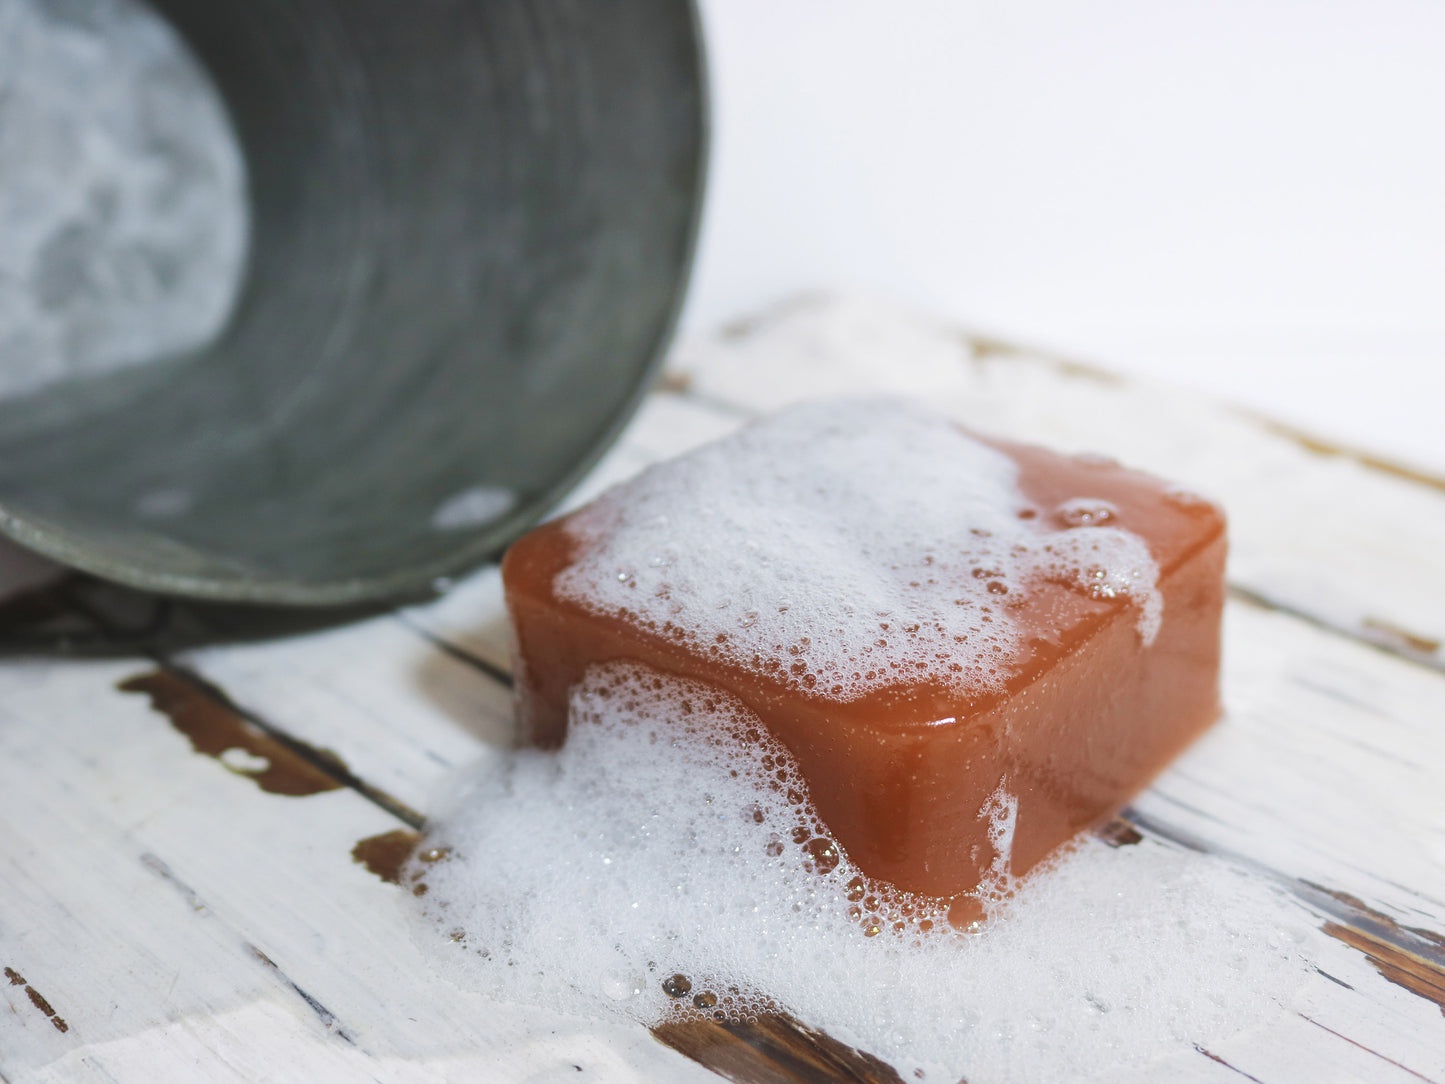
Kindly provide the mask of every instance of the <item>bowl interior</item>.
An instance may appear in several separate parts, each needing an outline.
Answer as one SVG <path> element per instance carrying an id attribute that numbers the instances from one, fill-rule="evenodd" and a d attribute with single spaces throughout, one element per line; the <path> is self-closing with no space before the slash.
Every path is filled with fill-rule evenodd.
<path id="1" fill-rule="evenodd" d="M 210 72 L 230 112 L 248 172 L 251 232 L 247 273 L 229 323 L 207 347 L 122 370 L 67 382 L 0 403 L 0 530 L 64 562 L 136 586 L 199 597 L 321 605 L 405 596 L 489 557 L 554 504 L 615 435 L 636 405 L 671 330 L 690 262 L 702 185 L 705 133 L 700 47 L 692 5 L 676 0 L 581 4 L 560 0 L 465 0 L 412 6 L 387 0 L 153 0 Z"/>

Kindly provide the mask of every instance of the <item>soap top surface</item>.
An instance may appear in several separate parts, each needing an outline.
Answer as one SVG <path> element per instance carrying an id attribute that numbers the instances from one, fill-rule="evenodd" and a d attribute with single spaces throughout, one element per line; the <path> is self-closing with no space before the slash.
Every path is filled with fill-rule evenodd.
<path id="1" fill-rule="evenodd" d="M 570 560 L 554 574 L 549 588 L 558 601 L 630 625 L 726 668 L 748 672 L 810 699 L 852 703 L 895 689 L 926 686 L 955 701 L 974 702 L 1005 694 L 1102 618 L 1127 607 L 1146 646 L 1164 618 L 1158 576 L 1223 527 L 1222 515 L 1209 503 L 1103 459 L 1067 456 L 978 437 L 923 407 L 896 400 L 841 400 L 800 405 L 640 474 L 559 522 L 570 543 Z"/>

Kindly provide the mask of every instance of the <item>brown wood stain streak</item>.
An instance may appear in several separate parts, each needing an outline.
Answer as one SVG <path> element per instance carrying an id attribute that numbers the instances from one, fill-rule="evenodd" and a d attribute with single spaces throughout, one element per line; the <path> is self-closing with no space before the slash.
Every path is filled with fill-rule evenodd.
<path id="1" fill-rule="evenodd" d="M 59 1032 L 64 1033 L 69 1031 L 69 1025 L 56 1011 L 44 997 L 17 972 L 12 968 L 6 967 L 3 972 L 10 984 L 23 986 L 26 994 L 34 1006 L 48 1018 L 50 1022 Z"/>
<path id="2" fill-rule="evenodd" d="M 1349 459 L 1370 470 L 1398 478 L 1445 493 L 1445 477 L 1438 474 L 1318 435 L 1248 409 L 1231 407 L 1232 412 L 1247 419 L 1268 433 L 1288 440 L 1314 455 Z M 1124 385 L 1131 382 L 1128 376 L 1106 367 L 983 335 L 965 335 L 965 341 L 976 359 L 1019 358 L 1042 361 L 1063 375 L 1085 378 L 1103 383 Z"/>
<path id="3" fill-rule="evenodd" d="M 654 1026 L 651 1032 L 658 1041 L 736 1084 L 800 1084 L 825 1080 L 842 1084 L 904 1084 L 895 1070 L 876 1057 L 846 1045 L 820 1031 L 806 1027 L 790 1016 L 773 1012 L 749 1022 L 733 1022 L 684 1017 Z"/>
<path id="4" fill-rule="evenodd" d="M 667 394 L 678 395 L 686 395 L 691 389 L 695 379 L 691 373 L 670 369 L 663 372 L 656 383 L 654 390 Z"/>
<path id="5" fill-rule="evenodd" d="M 344 784 L 225 704 L 221 703 L 175 672 L 159 668 L 125 680 L 116 686 L 122 691 L 146 695 L 156 711 L 168 717 L 174 727 L 188 739 L 195 751 L 219 760 L 228 770 L 251 779 L 265 792 L 297 797 L 341 789 Z M 265 760 L 265 767 L 231 766 L 222 757 L 232 748 Z"/>
<path id="6" fill-rule="evenodd" d="M 1335 913 L 1343 922 L 1327 921 L 1322 928 L 1325 933 L 1361 952 L 1383 978 L 1433 1003 L 1445 1014 L 1445 935 L 1426 929 L 1404 925 L 1349 893 L 1328 889 L 1311 882 L 1300 882 L 1309 893 L 1319 893 L 1345 906 L 1345 914 Z"/>
<path id="7" fill-rule="evenodd" d="M 1410 482 L 1445 492 L 1445 477 L 1313 434 L 1252 411 L 1242 409 L 1241 413 L 1272 434 L 1291 440 L 1306 450 L 1317 455 L 1350 459 L 1369 469 L 1403 479 Z"/>
<path id="8" fill-rule="evenodd" d="M 1365 954 L 1384 976 L 1440 1006 L 1445 1014 L 1445 935 L 1419 927 L 1406 926 L 1349 893 L 1325 887 L 1314 882 L 1286 877 L 1275 869 L 1234 852 L 1214 846 L 1190 832 L 1179 830 L 1130 806 L 1116 820 L 1187 850 L 1215 855 L 1265 881 L 1278 884 L 1319 914 L 1334 916 L 1322 925 L 1323 931 Z M 1348 988 L 1354 989 L 1334 976 L 1321 972 L 1326 978 Z M 1409 975 L 1410 983 L 1399 981 Z M 1398 970 L 1387 974 L 1386 967 Z"/>
<path id="9" fill-rule="evenodd" d="M 1118 815 L 1094 831 L 1096 836 L 1112 848 L 1138 844 L 1144 838 L 1140 830 L 1123 815 Z"/>
<path id="10" fill-rule="evenodd" d="M 1367 617 L 1360 624 L 1341 625 L 1271 598 L 1252 588 L 1232 581 L 1228 584 L 1231 595 L 1260 607 L 1283 613 L 1318 627 L 1444 672 L 1445 660 L 1439 657 L 1440 641 L 1383 620 Z M 1365 468 L 1445 492 L 1445 478 L 1309 434 L 1251 411 L 1230 407 L 1229 411 L 1271 434 L 1291 441 L 1314 454 L 1352 459 Z M 983 335 L 962 334 L 962 342 L 973 362 L 986 364 L 995 359 L 1038 361 L 1064 376 L 1082 378 L 1105 384 L 1129 384 L 1131 379 L 1110 369 Z M 679 373 L 660 390 L 739 417 L 754 418 L 761 413 L 755 408 L 697 391 L 691 374 Z M 756 317 L 741 321 L 724 332 L 723 339 L 739 339 L 758 332 L 771 322 L 817 302 L 817 295 L 805 294 L 793 298 Z"/>
<path id="11" fill-rule="evenodd" d="M 1342 921 L 1325 920 L 1322 931 L 1362 953 L 1383 978 L 1437 1005 L 1445 1016 L 1445 936 L 1427 929 L 1405 926 L 1355 896 L 1306 881 L 1293 882 L 1291 893 L 1311 906 L 1333 914 Z M 1129 809 L 1119 819 L 1126 824 L 1133 822 L 1156 836 L 1186 848 L 1219 855 L 1243 868 L 1288 885 L 1288 881 L 1271 869 L 1202 843 L 1190 834 L 1171 832 L 1165 824 Z M 1344 910 L 1323 906 L 1325 897 L 1343 906 Z M 1321 972 L 1327 979 L 1352 989 L 1335 977 Z"/>
<path id="12" fill-rule="evenodd" d="M 1388 981 L 1436 1004 L 1445 1016 L 1445 968 L 1359 929 L 1327 921 L 1323 928 L 1325 933 L 1363 953 L 1380 975 Z"/>
<path id="13" fill-rule="evenodd" d="M 1035 348 L 1029 348 L 984 335 L 965 335 L 964 341 L 975 361 L 986 361 L 997 358 L 1011 359 L 1022 358 L 1041 361 L 1063 375 L 1088 380 L 1107 385 L 1122 385 L 1128 383 L 1127 377 L 1106 367 L 1083 361 L 1068 358 Z"/>
<path id="14" fill-rule="evenodd" d="M 410 829 L 396 829 L 379 835 L 360 840 L 351 851 L 352 859 L 387 883 L 401 885 L 401 869 L 413 853 L 421 838 L 419 833 Z"/>
<path id="15" fill-rule="evenodd" d="M 1393 657 L 1445 674 L 1445 660 L 1436 652 L 1420 651 L 1414 644 L 1434 644 L 1429 638 L 1371 618 L 1366 618 L 1358 624 L 1335 622 L 1231 580 L 1226 587 L 1231 598 L 1260 609 L 1285 615 L 1319 629 L 1389 654 Z"/>
<path id="16" fill-rule="evenodd" d="M 1371 907 L 1359 898 L 1349 893 L 1330 889 L 1307 881 L 1303 883 L 1314 891 L 1323 893 L 1354 911 L 1359 918 L 1348 920 L 1348 925 L 1357 928 L 1375 926 L 1387 942 L 1403 948 L 1408 952 L 1427 958 L 1438 969 L 1445 971 L 1445 935 L 1427 929 L 1402 925 L 1390 916 Z"/>
<path id="17" fill-rule="evenodd" d="M 1399 650 L 1415 652 L 1424 655 L 1433 655 L 1439 652 L 1442 645 L 1439 640 L 1406 629 L 1395 623 L 1372 617 L 1367 617 L 1362 620 L 1363 627 L 1370 633 Z"/>

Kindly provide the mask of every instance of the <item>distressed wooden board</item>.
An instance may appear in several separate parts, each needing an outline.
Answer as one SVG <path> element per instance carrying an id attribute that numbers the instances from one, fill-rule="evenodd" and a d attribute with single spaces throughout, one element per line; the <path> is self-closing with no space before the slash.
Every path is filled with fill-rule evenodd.
<path id="1" fill-rule="evenodd" d="M 1139 813 L 1208 841 L 1211 849 L 1237 854 L 1278 872 L 1362 896 L 1399 914 L 1414 914 L 1435 930 L 1445 930 L 1445 810 L 1439 778 L 1445 762 L 1445 732 L 1438 713 L 1445 704 L 1445 684 L 1436 673 L 1326 633 L 1287 615 L 1232 601 L 1226 611 L 1224 678 L 1225 718 L 1134 804 Z"/>
<path id="2" fill-rule="evenodd" d="M 397 937 L 397 900 L 356 900 L 355 869 L 342 857 L 351 841 L 376 825 L 376 811 L 365 807 L 347 827 L 322 824 L 333 819 L 324 803 L 354 807 L 360 801 L 345 790 L 299 799 L 285 799 L 261 794 L 250 784 L 228 775 L 215 761 L 194 758 L 158 714 L 141 712 L 141 720 L 129 719 L 99 747 L 83 733 L 52 733 L 50 712 L 68 707 L 55 693 L 56 682 L 63 681 L 67 692 L 84 697 L 87 703 L 102 702 L 110 695 L 109 682 L 128 672 L 128 664 L 107 664 L 101 681 L 80 683 L 71 667 L 60 678 L 53 672 L 38 679 L 33 673 L 22 675 L 35 686 L 26 697 L 6 688 L 7 721 L 17 714 L 30 721 L 29 741 L 47 756 L 75 757 L 78 746 L 91 767 L 89 779 L 70 762 L 51 766 L 47 772 L 23 746 L 3 749 L 7 763 L 24 766 L 23 778 L 35 788 L 49 787 L 55 777 L 87 783 L 102 771 L 110 780 L 117 800 L 136 807 L 127 809 L 119 834 L 91 809 L 88 817 L 80 820 L 81 834 L 90 846 L 110 847 L 117 836 L 135 835 L 130 826 L 136 822 L 150 826 L 144 840 L 129 839 L 129 882 L 146 881 L 142 871 L 165 884 L 182 900 L 208 899 L 206 910 L 220 910 L 208 900 L 212 896 L 243 917 L 229 919 L 230 960 L 201 957 L 181 939 L 182 958 L 205 958 L 207 975 L 227 975 L 227 965 L 243 974 L 235 980 L 240 991 L 248 990 L 246 972 L 255 972 L 257 962 L 244 944 L 255 944 L 271 958 L 284 961 L 285 974 L 353 1032 L 365 1031 L 365 1024 L 385 1032 L 386 1021 L 378 1023 L 374 1004 L 371 1015 L 350 1006 L 358 997 L 334 971 L 338 963 L 345 966 L 351 954 L 328 960 L 319 973 L 292 944 L 290 956 L 276 945 L 294 942 L 298 932 L 274 932 L 262 900 L 244 898 L 238 888 L 226 879 L 232 876 L 244 878 L 250 885 L 270 885 L 273 891 L 282 874 L 274 867 L 257 868 L 257 839 L 267 841 L 262 850 L 270 860 L 292 867 L 285 875 L 294 881 L 298 868 L 317 878 L 325 888 L 309 897 L 318 904 L 310 913 L 286 916 L 316 938 L 323 929 L 328 940 L 349 944 L 363 940 L 354 928 L 338 925 L 334 909 L 321 901 L 345 906 L 363 927 L 377 922 L 384 930 L 382 937 Z M 1419 1071 L 1441 1061 L 1440 1038 L 1436 1007 L 1383 980 L 1361 953 L 1340 942 L 1327 942 L 1318 950 L 1324 967 L 1333 978 L 1316 977 L 1302 996 L 1304 1011 L 1316 1024 L 1284 1013 L 1263 1032 L 1208 1053 L 1253 1073 L 1278 1048 L 1282 1034 L 1294 1042 L 1309 1040 L 1305 1052 L 1295 1057 L 1294 1065 L 1308 1064 L 1311 1057 L 1346 1079 L 1386 1079 L 1397 1071 L 1387 1065 L 1373 1065 L 1379 1058 L 1322 1029 L 1330 1028 L 1359 1042 L 1361 1035 L 1373 1030 L 1364 1046 L 1393 1051 L 1396 1060 Z M 247 1040 L 244 1027 L 265 1027 L 273 1030 L 283 1008 L 270 1005 L 240 1013 L 208 1002 L 201 1005 L 206 1020 L 199 1032 L 203 1039 L 188 1038 L 186 1050 L 200 1042 L 213 1043 L 218 1057 L 235 1048 L 250 1048 L 256 1044 Z M 1257 629 L 1231 630 L 1231 643 L 1255 642 L 1261 637 L 1278 641 L 1281 633 L 1294 634 L 1294 655 L 1305 658 L 1330 645 L 1361 650 L 1286 617 L 1236 609 L 1230 620 L 1253 617 L 1265 623 Z M 69 957 L 52 943 L 48 951 L 18 955 L 16 971 L 36 982 L 36 989 L 43 989 L 42 974 L 67 976 L 91 989 L 97 976 L 85 973 L 91 962 Z M 128 777 L 127 765 L 140 758 L 139 776 L 148 769 L 169 778 L 197 776 L 186 788 L 169 787 L 165 804 L 169 815 L 177 822 L 169 828 L 177 837 L 157 840 L 155 801 L 135 802 L 140 780 Z M 139 920 L 140 930 L 132 930 L 112 912 L 102 907 L 100 917 L 108 924 L 105 941 L 122 944 L 144 943 L 147 932 L 154 936 L 157 917 L 169 921 L 170 915 L 149 910 L 158 902 L 154 888 L 148 901 L 123 877 L 116 877 L 125 884 L 126 899 L 141 900 L 142 912 L 118 917 Z M 119 1040 L 99 1040 L 107 1055 L 130 1057 L 134 1051 L 144 1051 L 146 1057 L 157 1057 L 175 1037 L 163 1027 L 144 1029 L 144 1041 L 128 1035 Z M 189 854 L 187 866 L 163 859 L 165 866 L 147 865 L 142 854 L 170 854 L 172 859 L 201 845 L 214 856 L 216 839 L 225 839 L 227 826 L 247 856 L 243 862 L 229 854 L 216 866 Z M 409 983 L 368 961 L 361 981 L 379 982 L 402 1002 L 414 1008 L 431 1004 L 426 990 L 418 990 L 414 975 Z M 477 1047 L 486 1049 L 489 1059 L 511 1048 L 508 1044 L 532 1034 L 527 1020 L 512 1020 L 513 1030 L 502 1039 L 466 1026 L 463 1030 Z M 66 986 L 52 981 L 48 995 L 78 1026 L 86 1017 L 77 1014 Z M 72 884 L 54 892 L 70 906 L 86 904 L 87 887 Z M 1207 1064 L 1180 1066 L 1170 1070 L 1185 1079 L 1208 1079 L 1215 1062 Z M 64 858 L 81 850 L 74 837 L 50 841 L 46 853 Z M 84 879 L 91 880 L 108 870 L 105 856 L 86 855 Z M 284 1033 L 283 1040 L 314 1044 L 319 1038 L 294 1025 Z M 402 967 L 418 967 L 418 962 L 392 944 L 386 951 Z M 132 716 L 144 701 L 137 698 L 121 711 L 108 706 L 105 717 Z M 1394 667 L 1406 665 L 1370 650 L 1358 656 Z M 35 812 L 25 790 L 8 786 L 5 791 Z M 454 1034 L 458 1026 L 456 1019 L 442 1014 L 436 1019 L 443 1029 Z M 1229 742 L 1234 725 L 1228 724 L 1214 735 L 1221 742 Z M 39 811 L 47 823 L 58 819 L 55 809 L 41 805 Z M 271 802 L 273 809 L 254 810 L 248 803 Z M 331 853 L 319 853 L 320 839 L 331 841 Z M 129 1003 L 144 1003 L 145 993 L 127 995 Z M 168 925 L 162 935 L 168 945 L 175 937 Z M 1190 769 L 1188 760 L 1172 775 L 1184 775 Z M 444 987 L 440 998 L 448 1001 L 455 993 Z M 186 833 L 194 831 L 202 837 L 186 843 Z M 57 951 L 64 961 L 58 971 L 54 970 Z M 236 823 L 248 825 L 246 832 L 236 834 Z M 285 827 L 277 827 L 276 815 L 284 815 Z M 373 1040 L 370 1052 L 387 1047 Z M 18 833 L 15 825 L 6 825 L 11 837 Z M 1306 917 L 1306 925 L 1312 928 L 1319 920 Z M 27 872 L 34 870 L 28 861 L 19 865 Z M 1330 1045 L 1340 1045 L 1342 1050 L 1328 1054 Z M 169 959 L 174 970 L 180 970 L 174 955 Z M 7 905 L 5 914 L 16 914 L 18 909 Z M 1347 991 L 1337 982 L 1347 982 L 1355 989 Z M 768 1079 L 755 1073 L 741 1079 Z M 31 713 L 33 705 L 42 705 L 44 710 Z M 123 743 L 123 752 L 116 752 L 115 742 Z M 201 793 L 200 777 L 205 777 L 205 792 Z M 7 736 L 20 733 L 19 729 L 7 729 Z M 82 946 L 82 956 L 90 953 L 90 946 Z M 1355 1066 L 1345 1075 L 1341 1065 Z M 308 816 L 298 825 L 299 811 Z M 166 792 L 151 786 L 152 795 Z M 345 1013 L 336 1008 L 337 1004 L 349 1007 Z M 157 746 L 164 747 L 165 756 L 159 756 Z M 294 882 L 284 896 L 296 891 Z M 74 799 L 75 791 L 69 790 L 67 800 Z M 1232 700 L 1237 685 L 1231 681 Z M 293 643 L 293 650 L 308 646 Z M 1268 627 L 1281 622 L 1283 629 Z M 34 1025 L 45 1023 L 37 1017 Z"/>
<path id="3" fill-rule="evenodd" d="M 4 1024 L 22 1021 L 26 1041 L 73 1043 L 26 1057 L 63 1059 L 20 1079 L 92 1074 L 142 1080 L 144 1064 L 204 1062 L 215 1077 L 254 1078 L 267 1063 L 320 1072 L 369 1071 L 380 1079 L 454 1078 L 523 1079 L 562 1064 L 556 1051 L 589 1050 L 588 1070 L 618 1078 L 682 1079 L 641 1031 L 570 1024 L 554 1039 L 555 1018 L 478 1004 L 425 974 L 402 926 L 399 894 L 350 862 L 349 847 L 424 811 L 448 769 L 507 741 L 506 642 L 495 572 L 481 572 L 440 601 L 324 634 L 189 653 L 180 659 L 348 785 L 303 799 L 266 794 L 191 747 L 141 696 L 112 694 L 110 682 L 141 664 L 7 664 L 0 673 L 0 757 L 26 766 L 0 782 L 0 818 L 15 842 L 0 850 L 0 953 L 25 981 L 0 986 L 14 1012 L 0 1011 L 0 1072 L 17 1078 Z M 1305 974 L 1295 1005 L 1253 1032 L 1158 1069 L 1173 1080 L 1445 1079 L 1445 1018 L 1437 1004 L 1408 988 L 1441 973 L 1442 947 L 1410 930 L 1441 931 L 1445 814 L 1429 783 L 1445 764 L 1437 723 L 1445 692 L 1439 673 L 1242 600 L 1230 605 L 1226 688 L 1230 718 L 1137 804 L 1137 822 L 1167 845 L 1215 848 L 1302 898 L 1302 931 L 1336 923 L 1336 936 L 1314 935 L 1322 974 Z M 821 384 L 857 392 L 882 383 L 947 403 L 956 372 L 1004 365 L 996 347 L 982 366 L 968 361 L 954 332 L 853 302 L 795 311 L 725 343 L 683 352 L 692 390 L 657 395 L 584 489 L 592 491 L 647 462 L 728 430 L 762 403 L 730 396 L 725 382 L 751 367 L 785 390 Z M 778 1037 L 696 1033 L 677 1043 L 742 1080 L 790 1079 Z M 1125 397 L 1147 393 L 1042 361 L 1007 358 L 1048 385 L 1083 379 Z M 1179 410 L 1175 445 L 1206 446 L 1217 422 L 1212 409 Z M 1311 618 L 1381 639 L 1351 619 L 1325 575 Z M 127 987 L 115 946 L 135 943 L 158 965 Z M 288 981 L 368 1041 L 352 1052 Z M 215 988 L 161 992 L 194 959 Z M 1373 612 L 1392 627 L 1416 629 L 1391 599 Z M 126 995 L 127 1012 L 101 1007 L 93 992 L 108 985 Z M 1161 452 L 1123 456 L 1219 488 L 1167 465 Z M 26 991 L 35 990 L 72 1029 L 61 1034 Z M 417 1021 L 390 1020 L 385 1006 L 419 1006 Z M 1401 545 L 1396 560 L 1420 561 L 1419 538 Z M 92 980 L 85 969 L 109 947 L 112 962 Z M 66 937 L 66 924 L 102 932 L 93 940 Z M 1383 475 L 1411 495 L 1430 487 Z M 850 1079 L 836 1065 L 807 1079 Z M 1301 471 L 1330 464 L 1302 452 Z M 1366 487 L 1380 473 L 1354 462 Z M 245 945 L 257 945 L 277 967 L 265 966 Z M 1236 539 L 1245 527 L 1231 501 Z"/>
<path id="4" fill-rule="evenodd" d="M 1228 606 L 1225 669 L 1226 718 L 1136 804 L 1140 813 L 1289 876 L 1313 880 L 1403 911 L 1420 910 L 1434 928 L 1445 930 L 1445 810 L 1440 799 L 1439 770 L 1445 763 L 1445 731 L 1439 725 L 1445 682 L 1434 672 L 1273 611 L 1235 600 Z M 409 634 L 409 615 L 361 624 L 302 641 L 212 649 L 185 657 L 186 664 L 226 689 L 248 709 L 313 745 L 335 750 L 365 780 L 423 813 L 449 770 L 509 742 L 508 690 L 490 674 Z M 463 589 L 482 608 L 473 612 L 479 631 L 505 628 L 493 575 Z"/>
<path id="5" fill-rule="evenodd" d="M 182 663 L 222 688 L 240 706 L 308 744 L 335 752 L 351 771 L 420 816 L 434 800 L 440 780 L 492 748 L 511 744 L 511 690 L 455 652 L 439 648 L 402 618 L 388 615 L 303 638 L 186 653 Z"/>
<path id="6" fill-rule="evenodd" d="M 1224 720 L 1135 804 L 1135 821 L 1167 842 L 1229 855 L 1244 867 L 1312 903 L 1301 928 L 1315 930 L 1331 919 L 1350 924 L 1361 912 L 1335 897 L 1309 891 L 1310 884 L 1362 899 L 1403 926 L 1445 932 L 1445 819 L 1440 818 L 1436 766 L 1445 764 L 1445 733 L 1437 725 L 1442 681 L 1434 672 L 1280 613 L 1235 601 L 1228 608 Z M 1282 1017 L 1275 1025 L 1311 1039 L 1311 1050 L 1342 1042 L 1321 1029 L 1328 1027 L 1358 1041 L 1364 1033 L 1409 1066 L 1445 1073 L 1445 1023 L 1438 1005 L 1386 982 L 1358 950 L 1339 942 L 1318 948 L 1324 971 L 1355 988 L 1346 992 L 1330 978 L 1312 977 L 1306 994 L 1314 1035 Z M 291 704 L 309 699 L 297 676 L 274 673 L 248 685 L 256 710 L 269 718 L 290 718 Z M 366 628 L 355 628 L 353 652 L 370 667 L 384 666 L 385 654 Z M 1241 1062 L 1273 1049 L 1279 1037 L 1269 1031 L 1232 1053 Z M 255 648 L 217 651 L 200 660 L 207 675 L 216 676 L 227 655 Z M 492 680 L 476 669 L 450 671 L 470 683 Z M 388 787 L 402 788 L 409 782 L 387 777 Z M 1433 966 L 1445 963 L 1438 945 Z M 1364 1067 L 1358 1079 L 1373 1079 Z"/>
<path id="7" fill-rule="evenodd" d="M 203 1058 L 222 1077 L 254 1078 L 280 1062 L 323 1072 L 368 1071 L 380 1079 L 408 1079 L 412 1070 L 461 1075 L 485 1065 L 499 1079 L 520 1079 L 554 1055 L 584 1059 L 591 1066 L 681 1080 L 674 1066 L 648 1063 L 653 1051 L 594 1032 L 574 1024 L 557 1043 L 555 1018 L 497 1009 L 431 978 L 403 929 L 397 891 L 362 873 L 347 857 L 353 841 L 396 822 L 345 787 L 300 798 L 267 794 L 191 747 L 138 693 L 120 699 L 112 685 L 135 672 L 133 663 L 39 664 L 6 667 L 0 747 L 6 839 L 26 839 L 3 874 L 6 962 L 68 1023 L 64 1034 L 15 987 L 6 988 L 17 1021 L 28 1028 L 23 1055 L 61 1059 L 34 1079 L 62 1079 L 83 1069 L 136 1080 L 140 1068 Z M 1315 978 L 1300 1000 L 1309 1019 L 1284 1013 L 1260 1032 L 1169 1070 L 1178 1079 L 1212 1079 L 1221 1059 L 1252 1074 L 1282 1042 L 1306 1044 L 1290 1065 L 1314 1065 L 1340 1079 L 1383 1080 L 1411 1077 L 1324 1028 L 1387 1051 L 1418 1072 L 1441 1060 L 1435 1007 L 1382 980 L 1362 954 L 1339 942 L 1324 942 L 1319 952 L 1333 979 Z M 0 1067 L 12 1080 L 31 1077 L 9 1045 Z M 60 907 L 68 921 L 46 921 Z"/>
<path id="8" fill-rule="evenodd" d="M 332 789 L 294 797 L 267 792 L 214 757 L 195 754 L 189 740 L 139 694 L 119 692 L 115 684 L 149 668 L 136 662 L 43 662 L 7 663 L 0 675 L 0 967 L 25 981 L 0 980 L 0 1072 L 6 1080 L 298 1079 L 517 1080 L 566 1072 L 569 1079 L 707 1079 L 701 1070 L 655 1043 L 639 1028 L 571 1020 L 538 1010 L 490 1002 L 434 976 L 408 932 L 398 890 L 354 863 L 350 852 L 359 839 L 396 828 L 399 822 L 371 802 L 273 749 L 273 771 Z M 54 1012 L 47 1016 L 30 995 L 32 989 Z"/>
<path id="9" fill-rule="evenodd" d="M 1095 367 L 972 336 L 963 330 L 871 299 L 828 296 L 801 299 L 718 339 L 682 345 L 672 360 L 673 383 L 697 397 L 750 414 L 818 395 L 882 392 L 916 396 L 982 430 L 1061 448 L 1109 453 L 1222 499 L 1231 516 L 1231 582 L 1265 599 L 1441 667 L 1445 665 L 1445 569 L 1438 557 L 1445 543 L 1445 481 L 1378 461 L 1183 390 L 1126 379 Z"/>

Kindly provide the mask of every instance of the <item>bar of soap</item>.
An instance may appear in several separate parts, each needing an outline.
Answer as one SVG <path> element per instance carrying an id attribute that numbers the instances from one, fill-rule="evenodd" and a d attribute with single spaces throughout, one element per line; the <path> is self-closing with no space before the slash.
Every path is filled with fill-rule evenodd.
<path id="1" fill-rule="evenodd" d="M 798 406 L 637 476 L 574 513 L 539 527 L 512 545 L 501 567 L 514 635 L 518 718 L 528 740 L 547 747 L 565 740 L 569 692 L 592 664 L 623 659 L 722 688 L 742 701 L 790 751 L 830 832 L 863 872 L 907 890 L 942 896 L 974 891 L 991 874 L 1022 874 L 1076 834 L 1109 818 L 1216 718 L 1226 535 L 1222 512 L 1203 499 L 1098 457 L 1074 457 L 972 434 L 920 407 L 899 401 L 843 400 Z M 1011 832 L 998 832 L 999 810 L 1012 813 Z"/>

